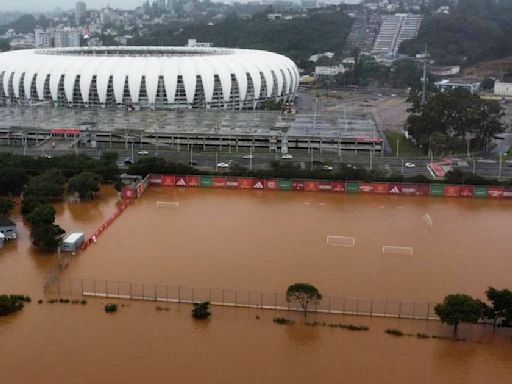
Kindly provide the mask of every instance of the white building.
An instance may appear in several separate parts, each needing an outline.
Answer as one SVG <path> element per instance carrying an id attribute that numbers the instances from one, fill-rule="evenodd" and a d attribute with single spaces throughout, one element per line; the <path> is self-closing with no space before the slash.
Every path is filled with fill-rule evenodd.
<path id="1" fill-rule="evenodd" d="M 87 8 L 85 3 L 83 2 L 77 2 L 75 6 L 75 18 L 77 25 L 78 25 L 81 19 L 86 16 Z"/>
<path id="2" fill-rule="evenodd" d="M 82 31 L 80 28 L 72 28 L 67 27 L 63 28 L 53 28 L 45 30 L 39 28 L 35 30 L 35 47 L 38 48 L 67 47 L 80 47 L 80 43 L 81 39 Z"/>
<path id="3" fill-rule="evenodd" d="M 512 83 L 503 82 L 499 81 L 496 81 L 494 87 L 494 94 L 499 96 L 508 97 L 512 97 Z"/>
<path id="4" fill-rule="evenodd" d="M 337 66 L 316 66 L 315 69 L 315 75 L 318 76 L 336 76 L 336 75 L 344 73 L 346 71 L 345 67 L 341 64 Z"/>
<path id="5" fill-rule="evenodd" d="M 442 92 L 449 90 L 460 89 L 460 88 L 468 90 L 472 94 L 480 91 L 481 81 L 477 79 L 452 79 L 450 80 L 444 79 L 434 83 L 437 88 Z"/>

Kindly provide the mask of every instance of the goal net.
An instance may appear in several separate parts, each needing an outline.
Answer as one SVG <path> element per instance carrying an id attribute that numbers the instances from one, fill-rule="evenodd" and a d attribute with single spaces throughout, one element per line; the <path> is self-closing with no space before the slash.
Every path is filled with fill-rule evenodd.
<path id="1" fill-rule="evenodd" d="M 180 207 L 180 206 L 179 202 L 169 202 L 159 201 L 156 203 L 156 207 L 159 208 L 164 208 L 179 209 Z"/>
<path id="2" fill-rule="evenodd" d="M 412 256 L 413 254 L 413 248 L 411 247 L 390 246 L 383 246 L 382 249 L 382 254 L 390 254 L 395 255 Z"/>
<path id="3" fill-rule="evenodd" d="M 355 245 L 355 238 L 353 237 L 339 236 L 327 236 L 327 243 L 329 246 L 344 247 L 354 247 Z"/>

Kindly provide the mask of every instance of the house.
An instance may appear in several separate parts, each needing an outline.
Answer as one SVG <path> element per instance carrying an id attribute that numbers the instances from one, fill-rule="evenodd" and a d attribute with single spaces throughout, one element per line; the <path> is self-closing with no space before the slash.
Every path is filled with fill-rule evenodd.
<path id="1" fill-rule="evenodd" d="M 472 93 L 477 93 L 480 89 L 481 84 L 481 80 L 475 79 L 454 79 L 450 80 L 444 79 L 434 83 L 437 88 L 442 92 L 448 90 L 452 90 L 458 88 L 462 88 L 467 90 Z"/>
<path id="2" fill-rule="evenodd" d="M 16 239 L 17 235 L 16 226 L 16 224 L 7 218 L 2 216 L 0 216 L 0 234 L 2 234 L 6 240 Z"/>

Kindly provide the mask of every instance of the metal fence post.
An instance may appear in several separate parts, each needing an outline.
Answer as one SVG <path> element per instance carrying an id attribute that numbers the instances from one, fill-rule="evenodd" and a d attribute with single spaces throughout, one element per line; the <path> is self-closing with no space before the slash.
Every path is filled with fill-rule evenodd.
<path id="1" fill-rule="evenodd" d="M 384 314 L 387 318 L 387 300 L 385 300 L 384 307 Z"/>
<path id="2" fill-rule="evenodd" d="M 260 308 L 263 308 L 263 298 L 264 300 L 263 296 L 263 292 L 261 292 L 261 304 Z"/>
<path id="3" fill-rule="evenodd" d="M 356 314 L 359 315 L 359 298 L 357 298 L 356 301 Z"/>
<path id="4" fill-rule="evenodd" d="M 155 285 L 154 288 L 154 300 L 157 301 L 158 301 L 157 292 L 157 285 Z"/>
<path id="5" fill-rule="evenodd" d="M 235 306 L 239 305 L 237 303 L 237 295 L 238 297 L 237 292 L 235 289 Z"/>
<path id="6" fill-rule="evenodd" d="M 331 311 L 331 296 L 329 296 L 328 299 L 328 313 L 332 312 Z"/>
<path id="7" fill-rule="evenodd" d="M 145 300 L 145 286 L 143 282 L 142 287 L 142 299 Z"/>
<path id="8" fill-rule="evenodd" d="M 194 300 L 194 288 L 192 288 L 191 291 L 191 301 L 193 304 Z"/>
<path id="9" fill-rule="evenodd" d="M 181 287 L 178 287 L 178 303 L 181 303 Z"/>
<path id="10" fill-rule="evenodd" d="M 169 301 L 168 296 L 168 285 L 166 285 L 166 292 L 165 301 L 168 302 Z"/>
<path id="11" fill-rule="evenodd" d="M 130 301 L 132 298 L 132 284 L 130 281 L 129 286 L 129 291 Z"/>
<path id="12" fill-rule="evenodd" d="M 96 280 L 93 280 L 93 288 L 94 296 L 96 296 Z"/>
<path id="13" fill-rule="evenodd" d="M 370 317 L 374 316 L 373 315 L 373 298 L 370 302 Z"/>
<path id="14" fill-rule="evenodd" d="M 105 287 L 105 293 L 107 298 L 109 297 L 108 294 L 108 283 L 106 279 L 105 281 L 105 285 L 104 283 Z"/>
<path id="15" fill-rule="evenodd" d="M 343 298 L 343 302 L 342 313 L 346 313 L 345 312 L 346 298 Z"/>
<path id="16" fill-rule="evenodd" d="M 81 295 L 83 296 L 84 289 L 83 288 L 83 279 L 81 279 Z"/>
<path id="17" fill-rule="evenodd" d="M 430 317 L 430 303 L 428 303 L 427 308 L 427 314 L 426 319 L 428 320 Z"/>
<path id="18" fill-rule="evenodd" d="M 209 301 L 211 304 L 212 298 L 212 290 L 210 287 L 209 294 Z"/>
<path id="19" fill-rule="evenodd" d="M 413 309 L 412 318 L 415 319 L 416 302 L 413 302 Z"/>
<path id="20" fill-rule="evenodd" d="M 276 311 L 277 309 L 277 293 L 275 293 L 275 304 L 274 307 Z"/>
<path id="21" fill-rule="evenodd" d="M 402 301 L 400 301 L 399 304 L 399 309 L 398 318 L 401 318 Z"/>
<path id="22" fill-rule="evenodd" d="M 117 284 L 117 295 L 119 299 L 120 297 L 120 282 L 118 279 Z"/>

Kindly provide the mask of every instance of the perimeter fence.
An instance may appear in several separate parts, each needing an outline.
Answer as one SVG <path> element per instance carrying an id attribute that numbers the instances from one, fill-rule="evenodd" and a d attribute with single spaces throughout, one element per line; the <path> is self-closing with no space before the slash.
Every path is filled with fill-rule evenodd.
<path id="1" fill-rule="evenodd" d="M 285 293 L 274 293 L 255 291 L 215 288 L 195 288 L 180 286 L 127 282 L 123 281 L 83 279 L 65 280 L 60 279 L 47 287 L 46 293 L 56 295 L 60 297 L 98 297 L 116 299 L 148 301 L 171 303 L 193 303 L 205 301 L 209 301 L 211 305 L 285 311 L 302 311 L 300 304 L 287 302 Z M 434 311 L 434 303 L 402 300 L 371 299 L 346 297 L 324 296 L 320 303 L 310 311 L 320 313 L 399 318 L 426 320 L 439 320 Z"/>

